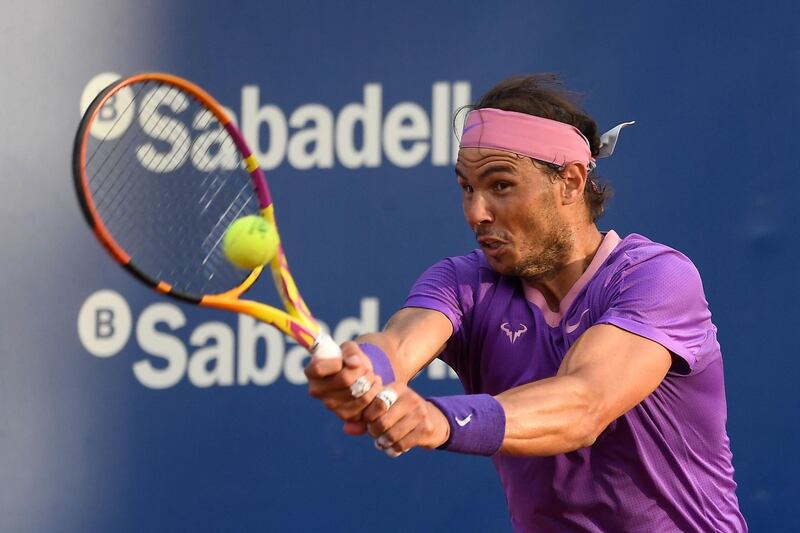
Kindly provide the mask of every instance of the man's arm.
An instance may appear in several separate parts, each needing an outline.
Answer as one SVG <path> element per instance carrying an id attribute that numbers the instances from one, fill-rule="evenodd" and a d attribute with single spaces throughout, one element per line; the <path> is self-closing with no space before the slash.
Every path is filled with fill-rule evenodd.
<path id="1" fill-rule="evenodd" d="M 610 325 L 601 324 L 589 328 L 569 350 L 555 377 L 535 382 L 506 391 L 496 397 L 505 411 L 506 427 L 501 452 L 514 455 L 553 455 L 567 452 L 591 445 L 603 430 L 614 420 L 645 399 L 663 380 L 671 365 L 671 354 L 661 344 Z"/>
<path id="2" fill-rule="evenodd" d="M 504 392 L 495 397 L 505 415 L 505 427 L 500 451 L 507 454 L 544 456 L 564 453 L 591 445 L 597 437 L 610 423 L 646 398 L 662 381 L 671 365 L 671 354 L 660 344 L 613 326 L 601 324 L 588 329 L 569 350 L 555 377 L 533 382 Z M 410 389 L 405 388 L 402 394 L 415 397 L 416 401 L 399 401 L 387 411 L 379 402 L 374 402 L 364 413 L 371 435 L 383 437 L 380 442 L 398 454 L 415 446 L 434 448 L 446 443 L 451 433 L 475 431 L 480 428 L 474 424 L 455 424 L 428 401 L 425 408 L 420 407 L 420 398 Z M 462 396 L 467 402 L 480 399 L 482 405 L 486 405 L 486 395 Z M 471 435 L 455 435 L 459 442 L 469 444 Z M 478 439 L 486 437 L 485 433 L 473 435 Z M 479 412 L 473 422 L 481 418 Z"/>
<path id="3" fill-rule="evenodd" d="M 356 342 L 375 344 L 383 350 L 391 362 L 397 383 L 406 384 L 421 370 L 442 352 L 453 331 L 451 322 L 441 312 L 420 308 L 404 308 L 392 316 L 382 332 L 367 334 L 358 338 Z"/>

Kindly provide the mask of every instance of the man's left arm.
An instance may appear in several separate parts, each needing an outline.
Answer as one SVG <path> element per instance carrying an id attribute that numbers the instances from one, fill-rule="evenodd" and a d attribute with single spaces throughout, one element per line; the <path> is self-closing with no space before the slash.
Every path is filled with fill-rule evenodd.
<path id="1" fill-rule="evenodd" d="M 555 455 L 590 446 L 609 424 L 645 399 L 662 382 L 672 363 L 671 353 L 660 344 L 611 325 L 599 324 L 585 331 L 567 353 L 556 376 L 511 389 L 496 396 L 505 413 L 506 423 L 501 452 L 512 455 Z"/>
<path id="2" fill-rule="evenodd" d="M 672 363 L 671 353 L 660 344 L 611 325 L 599 324 L 586 330 L 567 353 L 556 376 L 526 384 L 506 391 L 493 398 L 487 395 L 472 395 L 440 398 L 432 403 L 421 398 L 410 389 L 404 388 L 397 403 L 388 410 L 378 402 L 374 402 L 365 412 L 369 430 L 383 448 L 402 453 L 413 447 L 435 448 L 445 444 L 456 451 L 489 455 L 498 450 L 505 454 L 542 456 L 561 454 L 591 445 L 599 435 L 610 423 L 646 398 L 663 380 Z"/>

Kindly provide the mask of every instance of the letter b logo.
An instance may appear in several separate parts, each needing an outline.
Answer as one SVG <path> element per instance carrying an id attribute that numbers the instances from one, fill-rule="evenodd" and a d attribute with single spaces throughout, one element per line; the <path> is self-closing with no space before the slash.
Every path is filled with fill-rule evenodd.
<path id="1" fill-rule="evenodd" d="M 77 325 L 78 333 L 81 343 L 88 352 L 97 357 L 109 357 L 117 354 L 125 345 L 129 339 L 132 327 L 132 320 L 130 308 L 125 300 L 119 293 L 109 290 L 100 290 L 91 295 L 84 303 L 79 312 Z"/>
<path id="2" fill-rule="evenodd" d="M 130 87 L 125 87 L 108 99 L 100 109 L 90 131 L 92 136 L 100 140 L 116 139 L 122 136 L 131 125 L 135 116 L 134 93 Z M 80 104 L 80 111 L 83 115 L 97 95 L 106 87 L 120 78 L 119 74 L 107 72 L 93 77 L 87 84 L 82 93 Z"/>

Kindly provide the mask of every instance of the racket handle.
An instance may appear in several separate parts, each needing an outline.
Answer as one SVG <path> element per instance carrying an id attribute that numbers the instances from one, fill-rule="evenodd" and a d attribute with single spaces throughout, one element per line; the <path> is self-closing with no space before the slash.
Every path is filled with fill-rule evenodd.
<path id="1" fill-rule="evenodd" d="M 324 359 L 337 358 L 341 357 L 341 349 L 331 336 L 325 333 L 320 333 L 319 337 L 316 340 L 314 349 L 311 352 L 314 358 Z"/>

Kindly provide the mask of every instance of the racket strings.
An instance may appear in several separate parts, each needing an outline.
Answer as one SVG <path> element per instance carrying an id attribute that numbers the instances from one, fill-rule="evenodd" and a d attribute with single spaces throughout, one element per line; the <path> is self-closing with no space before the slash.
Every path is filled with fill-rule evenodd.
<path id="1" fill-rule="evenodd" d="M 260 207 L 250 177 L 232 139 L 218 119 L 199 102 L 186 93 L 174 87 L 148 82 L 133 85 L 133 101 L 118 113 L 110 131 L 105 136 L 89 137 L 86 168 L 87 180 L 97 215 L 117 243 L 131 258 L 136 267 L 155 280 L 169 283 L 177 291 L 194 296 L 227 291 L 239 285 L 249 273 L 236 269 L 224 257 L 221 244 L 227 227 L 240 216 L 259 213 Z M 112 131 L 127 124 L 126 131 Z"/>
<path id="2" fill-rule="evenodd" d="M 112 134 L 112 132 L 116 132 L 121 120 L 122 121 L 129 113 L 133 115 L 132 107 L 134 103 L 146 86 L 146 84 L 142 84 L 142 87 L 137 90 L 139 91 L 134 91 L 134 95 L 120 113 L 117 113 L 117 117 L 111 127 L 106 127 L 107 130 L 102 139 L 100 145 L 101 146 L 107 141 Z M 98 170 L 102 170 L 108 159 L 113 155 L 113 151 L 119 148 L 120 144 L 115 144 L 112 150 L 100 164 Z M 87 157 L 86 166 L 89 167 L 94 161 L 94 159 L 98 152 L 94 152 Z M 90 181 L 94 179 L 94 176 L 90 176 Z"/>
<path id="3" fill-rule="evenodd" d="M 102 141 L 96 145 L 98 149 L 91 153 L 87 159 L 86 166 L 90 184 L 99 177 L 112 172 L 122 176 L 129 168 L 133 159 L 128 157 L 123 168 L 115 164 L 117 159 L 111 157 L 118 155 L 122 156 L 130 147 L 134 143 L 146 138 L 143 128 L 137 130 L 137 136 L 129 136 L 128 143 L 109 143 L 109 136 L 116 131 L 124 117 L 130 113 L 130 118 L 126 121 L 130 124 L 135 118 L 135 112 L 134 103 L 145 89 L 148 84 L 143 84 L 137 91 L 133 91 L 133 97 L 123 111 L 118 114 L 118 118 L 104 136 Z M 92 167 L 96 156 L 102 152 L 101 148 L 110 148 L 103 160 L 93 168 Z M 114 180 L 103 179 L 94 192 L 97 197 L 102 197 L 102 188 L 104 184 L 114 183 Z M 153 97 L 154 93 L 150 92 L 144 103 L 148 103 Z M 120 134 L 114 133 L 112 139 Z"/>
<path id="4" fill-rule="evenodd" d="M 112 196 L 105 200 L 107 204 L 114 204 L 115 202 L 124 198 L 122 194 L 125 190 L 125 184 L 131 187 L 135 186 L 127 179 L 132 177 L 138 170 L 131 165 L 138 158 L 130 157 L 126 157 L 126 161 L 124 165 L 112 165 L 110 169 L 104 170 L 101 166 L 93 171 L 93 176 L 104 176 L 107 174 L 115 174 L 108 177 L 114 179 L 105 179 L 103 183 L 115 183 L 121 181 L 124 185 Z M 136 132 L 126 143 L 115 143 L 109 156 L 122 145 L 121 153 L 127 153 L 132 151 L 133 146 L 148 138 L 145 132 L 146 129 L 152 128 L 152 120 L 155 115 L 152 114 L 144 120 L 140 119 L 141 127 Z M 102 193 L 102 182 L 94 193 L 98 197 L 103 198 Z M 155 91 L 151 91 L 148 96 L 143 105 L 147 105 L 153 98 Z M 162 102 L 171 106 L 177 96 L 177 90 L 172 99 L 168 102 Z M 179 127 L 179 123 L 175 122 L 172 129 Z M 114 214 L 114 208 L 108 210 Z M 119 209 L 119 203 L 114 206 Z M 98 208 L 103 206 L 98 203 Z M 107 157 L 104 163 L 110 158 Z M 90 167 L 87 162 L 87 169 Z M 102 147 L 105 143 L 100 144 Z"/>
<path id="5" fill-rule="evenodd" d="M 133 257 L 140 257 L 146 253 L 154 253 L 154 248 L 157 244 L 138 231 L 142 222 L 141 218 L 136 216 L 135 206 L 126 201 L 127 193 L 135 189 L 138 185 L 135 179 L 134 172 L 127 172 L 131 165 L 133 158 L 129 158 L 124 169 L 116 173 L 116 181 L 123 183 L 105 204 L 105 210 L 109 215 L 105 221 L 107 225 L 112 226 L 119 220 L 121 225 L 115 232 L 115 236 L 121 241 L 130 243 L 127 248 L 129 254 Z M 147 188 L 140 191 L 142 199 L 151 205 L 149 223 L 159 225 L 168 233 L 175 233 L 175 224 L 169 214 L 169 204 L 173 203 L 171 198 L 164 198 L 171 193 L 154 188 Z M 154 273 L 154 277 L 162 279 L 162 271 Z M 148 125 L 152 116 L 142 123 Z M 168 205 L 163 205 L 166 200 Z"/>
<path id="6" fill-rule="evenodd" d="M 241 216 L 253 198 L 250 196 L 242 202 L 236 202 L 250 187 L 247 183 L 239 192 L 237 196 L 227 209 L 220 217 L 217 223 L 202 244 L 200 249 L 209 250 L 199 266 L 189 277 L 190 282 L 194 282 L 197 278 L 204 270 L 205 265 L 210 261 L 214 262 L 214 268 L 210 269 L 212 275 L 217 269 L 218 263 L 221 259 L 221 255 L 218 251 L 226 230 L 231 223 Z M 207 245 L 211 239 L 215 239 L 209 248 Z M 207 283 L 201 287 L 201 290 L 207 288 Z"/>
<path id="7" fill-rule="evenodd" d="M 167 209 L 174 200 L 170 197 L 164 197 L 169 195 L 169 191 L 160 191 L 155 189 L 144 192 L 149 195 L 148 200 L 152 202 L 154 207 L 153 211 L 156 217 L 153 222 L 158 223 L 162 223 L 169 220 L 170 215 Z M 124 218 L 125 195 L 121 193 L 125 187 L 133 187 L 136 185 L 129 185 L 135 181 L 126 179 L 123 186 L 115 199 L 109 202 L 109 211 L 112 213 L 119 213 L 121 218 Z M 127 217 L 127 226 L 121 229 L 119 233 L 123 239 L 127 237 L 130 232 L 136 232 L 137 220 L 131 217 Z M 168 227 L 167 231 L 174 231 L 174 227 Z M 167 201 L 167 206 L 163 205 L 163 201 Z M 131 178 L 134 176 L 126 176 L 126 178 Z M 113 220 L 113 214 L 109 221 Z M 190 194 L 191 190 L 186 192 Z"/>
<path id="8" fill-rule="evenodd" d="M 179 262 L 178 266 L 173 267 L 168 274 L 173 279 L 184 279 L 187 283 L 191 284 L 195 282 L 198 275 L 203 273 L 206 269 L 206 264 L 211 256 L 215 254 L 229 224 L 236 218 L 227 221 L 224 226 L 220 227 L 222 223 L 219 219 L 217 223 L 208 233 L 208 234 L 199 246 L 201 250 L 208 252 L 199 265 L 188 260 Z M 204 206 L 204 212 L 210 207 L 210 201 L 206 199 L 207 194 L 200 199 L 199 203 Z M 220 176 L 216 174 L 213 176 L 212 185 L 216 191 L 220 190 L 217 184 L 220 180 Z M 178 246 L 178 250 L 185 250 L 190 243 L 183 239 Z M 239 193 L 249 190 L 249 183 L 243 186 Z M 213 280 L 213 269 L 207 278 Z M 241 212 L 244 208 L 240 208 L 237 212 Z M 247 198 L 249 202 L 253 198 Z M 213 244 L 209 244 L 213 239 Z"/>
<path id="9" fill-rule="evenodd" d="M 105 224 L 113 228 L 117 220 L 125 221 L 127 225 L 115 231 L 115 235 L 124 240 L 131 228 L 136 226 L 137 220 L 132 214 L 128 205 L 125 201 L 126 193 L 138 186 L 134 178 L 135 168 L 131 171 L 131 164 L 136 159 L 128 156 L 124 165 L 113 165 L 104 172 L 102 166 L 92 171 L 92 176 L 106 176 L 94 192 L 94 197 L 98 200 L 96 204 L 98 211 L 108 213 L 104 220 Z M 121 145 L 125 147 L 118 153 L 128 153 L 134 145 L 147 137 L 143 132 L 146 127 L 150 127 L 151 116 L 141 122 L 142 128 L 126 143 L 115 143 L 110 152 L 117 151 Z M 139 194 L 148 195 L 158 210 L 158 191 L 154 189 L 143 189 Z M 105 195 L 102 186 L 106 184 L 121 183 L 114 193 Z M 147 101 L 151 101 L 155 91 L 149 93 Z M 110 159 L 106 157 L 103 164 Z M 128 250 L 129 254 L 134 250 Z M 99 145 L 104 145 L 105 141 Z"/>

